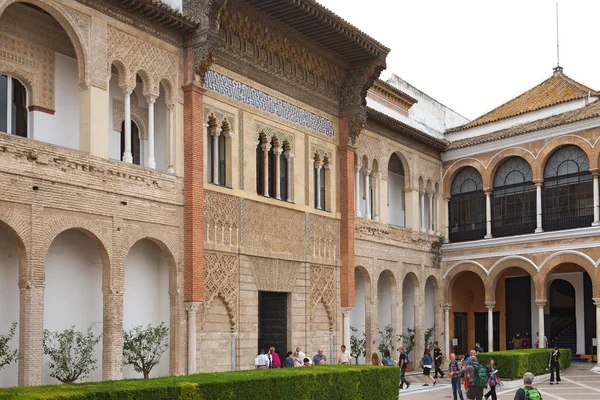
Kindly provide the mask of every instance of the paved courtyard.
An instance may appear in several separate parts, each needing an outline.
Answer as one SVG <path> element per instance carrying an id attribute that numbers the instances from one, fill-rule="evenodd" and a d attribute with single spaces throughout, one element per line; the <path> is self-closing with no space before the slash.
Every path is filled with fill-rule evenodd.
<path id="1" fill-rule="evenodd" d="M 558 385 L 549 385 L 549 374 L 536 378 L 533 385 L 540 390 L 544 400 L 593 400 L 600 399 L 600 374 L 591 371 L 593 364 L 574 363 L 571 367 L 564 371 L 561 377 L 563 381 Z M 449 379 L 439 379 L 435 387 L 423 387 L 419 376 L 409 380 L 415 383 L 407 390 L 405 389 L 400 391 L 400 398 L 403 400 L 431 400 L 452 399 L 452 392 Z M 517 385 L 517 382 L 507 382 L 505 386 L 498 390 L 498 399 L 505 400 L 513 399 L 516 391 L 521 385 Z"/>

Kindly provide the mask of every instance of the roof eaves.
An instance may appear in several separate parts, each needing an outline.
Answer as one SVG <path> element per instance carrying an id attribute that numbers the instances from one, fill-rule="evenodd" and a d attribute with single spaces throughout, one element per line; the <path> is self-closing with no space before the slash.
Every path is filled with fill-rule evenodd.
<path id="1" fill-rule="evenodd" d="M 376 110 L 370 107 L 367 107 L 367 117 L 381 123 L 394 130 L 400 130 L 417 140 L 421 142 L 443 151 L 450 145 L 450 142 L 444 139 L 438 139 L 424 132 L 402 122 L 382 112 Z"/>
<path id="2" fill-rule="evenodd" d="M 115 0 L 124 7 L 144 15 L 153 12 L 162 16 L 162 18 L 154 18 L 157 22 L 161 24 L 177 30 L 186 32 L 195 29 L 198 25 L 196 21 L 173 8 L 169 5 L 159 0 Z"/>

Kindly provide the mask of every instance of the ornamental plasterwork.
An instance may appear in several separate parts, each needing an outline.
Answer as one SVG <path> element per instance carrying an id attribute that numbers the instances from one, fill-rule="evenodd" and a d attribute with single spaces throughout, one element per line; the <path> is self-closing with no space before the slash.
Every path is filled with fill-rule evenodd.
<path id="1" fill-rule="evenodd" d="M 318 305 L 321 301 L 324 305 L 328 315 L 330 329 L 334 327 L 335 321 L 336 280 L 335 279 L 335 267 L 314 266 L 310 266 L 310 315 L 312 317 Z"/>
<path id="2" fill-rule="evenodd" d="M 141 140 L 148 140 L 147 126 L 148 116 L 148 109 L 141 107 L 133 102 L 131 102 L 130 110 L 131 120 L 135 122 L 138 127 Z M 124 102 L 113 98 L 112 111 L 112 130 L 116 132 L 121 132 L 122 127 L 125 117 Z"/>
<path id="3" fill-rule="evenodd" d="M 203 307 L 204 309 L 203 315 L 206 315 L 212 303 L 216 297 L 220 297 L 223 301 L 229 313 L 233 328 L 237 325 L 238 317 L 239 277 L 239 264 L 237 256 L 220 253 L 213 253 L 207 252 L 204 257 L 205 261 L 204 274 L 205 290 Z"/>
<path id="4" fill-rule="evenodd" d="M 437 181 L 439 183 L 441 179 L 442 168 L 441 164 L 437 164 L 421 157 L 415 157 L 413 166 L 414 176 L 418 177 L 422 177 L 425 184 L 429 179 L 434 186 Z M 418 179 L 413 180 L 417 186 L 415 189 L 418 187 Z"/>
<path id="5" fill-rule="evenodd" d="M 377 139 L 370 136 L 366 134 L 362 134 L 358 137 L 357 144 L 356 157 L 360 166 L 363 167 L 363 157 L 366 156 L 368 160 L 368 169 L 372 171 L 374 170 L 373 165 L 373 161 L 377 159 L 380 172 L 383 168 L 387 169 L 387 163 L 389 159 L 385 160 L 381 159 L 382 154 L 381 147 L 381 142 Z"/>
<path id="6" fill-rule="evenodd" d="M 206 227 L 206 242 L 228 245 L 238 245 L 240 218 L 240 198 L 209 190 L 205 190 L 205 197 L 204 212 Z"/>
<path id="7" fill-rule="evenodd" d="M 318 215 L 312 214 L 308 214 L 309 238 L 309 254 L 315 257 L 319 257 L 327 259 L 336 260 L 338 257 L 339 252 L 340 232 L 339 220 Z"/>
<path id="8" fill-rule="evenodd" d="M 286 140 L 288 142 L 291 148 L 291 152 L 295 154 L 295 138 L 293 133 L 285 132 L 261 122 L 256 122 L 255 126 L 256 128 L 256 136 L 258 139 L 258 134 L 263 131 L 266 136 L 269 143 L 270 143 L 273 137 L 277 138 L 280 146 L 283 146 L 283 144 Z"/>
<path id="9" fill-rule="evenodd" d="M 322 161 L 327 157 L 331 163 L 332 161 L 332 151 L 330 150 L 314 144 L 311 145 L 311 150 L 310 154 L 311 156 L 310 160 L 314 160 L 315 155 L 318 153 L 321 160 Z"/>
<path id="10" fill-rule="evenodd" d="M 48 110 L 55 110 L 55 94 L 54 87 L 55 77 L 54 73 L 55 57 L 55 53 L 39 45 L 34 44 L 23 39 L 8 35 L 0 32 L 0 72 L 9 74 L 18 78 L 28 88 L 30 99 L 28 104 L 42 107 Z"/>
<path id="11" fill-rule="evenodd" d="M 231 133 L 237 133 L 235 130 L 235 116 L 232 114 L 214 107 L 212 106 L 204 106 L 204 113 L 205 123 L 208 123 L 208 121 L 211 116 L 215 118 L 217 123 L 217 127 L 221 127 L 224 120 L 228 121 Z"/>
<path id="12" fill-rule="evenodd" d="M 244 7 L 236 2 L 232 2 L 222 14 L 220 35 L 226 49 L 238 57 L 242 57 L 250 60 L 255 64 L 261 65 L 273 73 L 283 76 L 289 81 L 296 82 L 336 103 L 338 102 L 341 85 L 345 75 L 343 69 L 321 54 L 308 43 L 299 42 L 297 35 L 277 26 L 275 21 L 267 21 L 267 17 L 248 7 Z"/>
<path id="13" fill-rule="evenodd" d="M 296 281 L 301 265 L 299 262 L 271 258 L 251 257 L 247 257 L 255 280 L 257 290 L 262 291 L 285 292 L 293 292 Z"/>
<path id="14" fill-rule="evenodd" d="M 168 102 L 172 103 L 177 98 L 176 83 L 178 79 L 179 61 L 178 54 L 169 52 L 111 26 L 108 26 L 108 34 L 107 61 L 105 72 L 108 78 L 111 65 L 114 61 L 120 74 L 120 84 L 126 84 L 132 87 L 136 87 L 136 73 L 141 76 L 143 83 L 143 93 L 158 96 L 160 92 L 160 84 L 164 83 Z"/>

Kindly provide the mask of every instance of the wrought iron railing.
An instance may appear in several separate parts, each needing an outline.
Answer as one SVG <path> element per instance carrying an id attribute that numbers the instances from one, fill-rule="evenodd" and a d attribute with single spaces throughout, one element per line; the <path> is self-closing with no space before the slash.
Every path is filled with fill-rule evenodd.
<path id="1" fill-rule="evenodd" d="M 492 237 L 502 237 L 533 233 L 534 233 L 536 228 L 536 217 L 535 214 L 512 218 L 504 218 L 496 220 L 492 220 Z"/>
<path id="2" fill-rule="evenodd" d="M 460 225 L 456 224 L 449 227 L 449 238 L 450 242 L 454 243 L 468 241 L 483 239 L 486 233 L 486 225 L 485 220 L 481 222 L 477 222 L 466 224 Z"/>
<path id="3" fill-rule="evenodd" d="M 591 226 L 594 219 L 594 207 L 582 207 L 566 210 L 562 210 L 551 212 L 546 211 L 542 216 L 542 226 L 545 231 L 552 231 L 587 227 Z"/>

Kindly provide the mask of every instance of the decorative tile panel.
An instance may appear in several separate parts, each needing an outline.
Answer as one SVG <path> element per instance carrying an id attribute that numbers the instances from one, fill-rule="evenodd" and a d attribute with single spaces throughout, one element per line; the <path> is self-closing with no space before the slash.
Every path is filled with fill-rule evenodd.
<path id="1" fill-rule="evenodd" d="M 274 115 L 301 126 L 315 131 L 330 137 L 335 137 L 334 126 L 332 121 L 292 104 L 274 97 L 268 94 L 213 71 L 208 71 L 205 78 L 204 87 L 220 94 L 251 106 L 262 111 Z"/>

